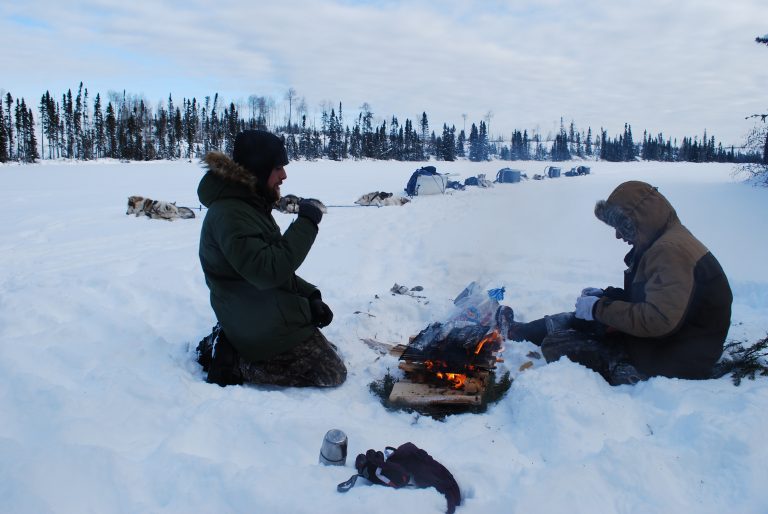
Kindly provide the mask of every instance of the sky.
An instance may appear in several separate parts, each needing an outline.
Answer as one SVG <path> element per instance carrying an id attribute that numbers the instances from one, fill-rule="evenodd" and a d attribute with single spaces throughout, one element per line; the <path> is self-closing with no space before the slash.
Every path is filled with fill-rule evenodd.
<path id="1" fill-rule="evenodd" d="M 756 121 L 745 116 L 768 111 L 768 48 L 753 41 L 768 31 L 768 2 L 761 0 L 712 1 L 708 0 L 507 0 L 410 0 L 285 0 L 269 2 L 238 0 L 132 0 L 128 2 L 109 0 L 4 0 L 0 5 L 1 89 L 36 105 L 45 90 L 58 97 L 83 82 L 91 98 L 114 91 L 143 96 L 152 106 L 167 99 L 219 97 L 245 107 L 249 95 L 273 97 L 283 118 L 287 117 L 286 91 L 293 87 L 299 101 L 304 100 L 310 123 L 318 123 L 323 106 L 343 106 L 345 124 L 352 125 L 359 108 L 367 103 L 379 123 L 394 116 L 415 121 L 426 111 L 432 131 L 441 132 L 443 122 L 469 131 L 472 123 L 488 122 L 491 135 L 508 139 L 513 129 L 537 131 L 544 136 L 558 129 L 561 118 L 581 131 L 605 129 L 610 137 L 621 133 L 628 122 L 637 141 L 644 131 L 676 138 L 701 135 L 705 130 L 725 145 L 741 145 Z"/>

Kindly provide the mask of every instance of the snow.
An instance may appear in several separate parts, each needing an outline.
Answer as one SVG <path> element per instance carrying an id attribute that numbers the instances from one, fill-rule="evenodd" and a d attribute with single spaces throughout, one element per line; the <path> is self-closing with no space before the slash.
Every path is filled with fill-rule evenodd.
<path id="1" fill-rule="evenodd" d="M 398 343 L 451 313 L 452 299 L 473 279 L 506 289 L 505 303 L 523 320 L 570 309 L 582 287 L 620 285 L 626 246 L 592 215 L 594 204 L 624 180 L 641 179 L 660 187 L 687 226 L 719 257 L 735 291 L 730 339 L 754 342 L 768 331 L 768 243 L 765 237 L 768 190 L 742 184 L 727 164 L 592 163 L 590 176 L 523 182 L 416 199 L 402 207 L 331 207 L 299 275 L 318 285 L 336 317 L 323 333 L 339 346 L 349 370 L 348 382 L 334 390 L 212 386 L 206 383 L 192 351 L 215 322 L 196 254 L 201 218 L 168 222 L 124 215 L 127 196 L 140 195 L 197 207 L 196 187 L 202 172 L 199 163 L 55 163 L 0 166 L 0 375 L 0 511 L 9 513 L 408 512 L 444 512 L 445 500 L 433 489 L 396 490 L 360 483 L 344 495 L 335 486 L 352 475 L 355 454 L 412 440 L 452 471 L 465 497 L 459 513 L 558 512 L 585 513 L 764 512 L 768 503 L 768 447 L 759 437 L 768 424 L 768 381 L 760 379 L 735 387 L 729 379 L 695 381 L 655 378 L 635 386 L 610 387 L 592 371 L 565 360 L 518 372 L 533 344 L 509 343 L 503 366 L 516 378 L 507 395 L 484 414 L 455 415 L 442 420 L 384 409 L 367 385 L 398 367 L 394 357 L 381 357 L 359 341 L 362 337 Z M 350 206 L 360 195 L 373 191 L 401 192 L 417 164 L 388 162 L 291 162 L 282 192 L 317 197 L 329 205 Z M 333 427 L 347 432 L 350 454 L 344 468 L 317 464 L 322 436 Z M 461 180 L 484 172 L 491 178 L 505 163 L 430 163 Z M 421 298 L 389 294 L 393 284 L 424 287 Z M 545 162 L 522 164 L 529 176 L 542 172 Z M 294 217 L 277 213 L 278 222 L 284 230 Z"/>

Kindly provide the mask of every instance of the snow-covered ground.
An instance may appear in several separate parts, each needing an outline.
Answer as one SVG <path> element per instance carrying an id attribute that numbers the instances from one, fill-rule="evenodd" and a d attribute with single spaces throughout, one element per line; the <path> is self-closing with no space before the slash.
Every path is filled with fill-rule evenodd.
<path id="1" fill-rule="evenodd" d="M 213 386 L 205 383 L 192 350 L 215 322 L 196 254 L 201 218 L 168 222 L 124 215 L 127 196 L 135 194 L 197 207 L 196 187 L 202 172 L 197 162 L 134 163 L 101 162 L 0 167 L 0 491 L 0 513 L 277 513 L 444 512 L 445 500 L 434 490 L 398 490 L 359 484 L 346 494 L 336 493 L 336 484 L 350 477 L 355 454 L 413 440 L 452 471 L 463 491 L 463 513 L 558 512 L 579 513 L 764 513 L 768 507 L 768 446 L 761 437 L 768 423 L 768 381 L 761 379 L 735 387 L 729 379 L 690 381 L 655 378 L 636 386 L 610 387 L 596 374 L 567 360 L 518 372 L 532 344 L 508 344 L 503 365 L 516 377 L 508 394 L 484 414 L 455 415 L 443 421 L 384 409 L 367 385 L 397 367 L 395 358 L 379 356 L 360 341 L 361 337 L 401 343 L 431 322 L 445 320 L 455 296 L 473 279 L 507 289 L 505 301 L 522 320 L 571 309 L 582 287 L 620 285 L 626 248 L 593 214 L 593 206 L 623 180 L 642 179 L 661 187 L 686 225 L 715 253 L 729 276 L 735 296 L 730 339 L 754 341 L 768 332 L 768 190 L 739 183 L 728 164 L 593 163 L 591 176 L 525 182 L 415 199 L 404 207 L 370 208 L 332 207 L 322 221 L 318 239 L 298 274 L 319 286 L 336 317 L 324 333 L 339 346 L 349 370 L 347 383 L 335 390 Z M 350 206 L 361 194 L 377 190 L 400 193 L 416 165 L 409 162 L 290 163 L 283 193 L 317 197 L 329 205 Z M 317 464 L 322 435 L 333 427 L 349 435 L 349 457 L 344 468 Z M 461 179 L 483 172 L 492 177 L 502 163 L 431 163 Z M 393 284 L 423 287 L 423 299 L 389 294 Z M 529 176 L 542 172 L 545 163 L 523 163 Z M 277 213 L 278 223 L 286 228 L 294 217 Z"/>

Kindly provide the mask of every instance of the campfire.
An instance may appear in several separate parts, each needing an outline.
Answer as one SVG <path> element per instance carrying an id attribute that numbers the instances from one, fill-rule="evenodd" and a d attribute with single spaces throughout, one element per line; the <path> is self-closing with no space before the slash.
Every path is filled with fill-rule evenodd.
<path id="1" fill-rule="evenodd" d="M 403 350 L 400 358 L 399 367 L 406 376 L 395 384 L 389 397 L 390 402 L 397 403 L 416 408 L 434 406 L 476 406 L 481 404 L 483 394 L 488 386 L 491 373 L 502 360 L 499 356 L 503 349 L 501 336 L 498 331 L 487 326 L 469 323 L 464 325 L 452 323 L 448 324 L 433 323 L 413 338 Z"/>

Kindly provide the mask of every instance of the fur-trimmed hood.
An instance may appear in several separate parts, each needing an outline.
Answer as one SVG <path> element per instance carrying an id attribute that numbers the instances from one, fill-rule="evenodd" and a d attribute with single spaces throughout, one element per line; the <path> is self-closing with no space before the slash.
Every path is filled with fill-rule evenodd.
<path id="1" fill-rule="evenodd" d="M 619 185 L 606 200 L 598 201 L 595 206 L 595 214 L 598 219 L 620 231 L 630 240 L 637 251 L 641 252 L 660 236 L 671 224 L 679 221 L 675 210 L 665 197 L 654 187 L 644 182 L 638 181 L 629 181 Z"/>
<path id="2" fill-rule="evenodd" d="M 203 159 L 207 170 L 198 187 L 198 196 L 202 204 L 207 207 L 217 199 L 235 197 L 252 199 L 260 197 L 257 190 L 258 178 L 225 154 L 220 152 L 209 152 Z"/>

